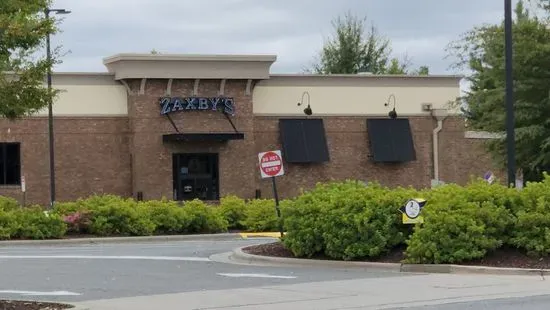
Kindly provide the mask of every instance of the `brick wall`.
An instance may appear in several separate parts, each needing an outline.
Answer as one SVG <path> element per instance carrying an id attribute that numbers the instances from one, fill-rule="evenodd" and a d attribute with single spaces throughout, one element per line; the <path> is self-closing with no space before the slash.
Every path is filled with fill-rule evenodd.
<path id="1" fill-rule="evenodd" d="M 330 155 L 330 161 L 322 164 L 293 164 L 285 163 L 285 176 L 277 178 L 280 197 L 289 197 L 299 194 L 302 189 L 310 189 L 318 182 L 334 180 L 356 179 L 366 181 L 377 181 L 386 186 L 413 186 L 417 188 L 430 187 L 433 176 L 433 139 L 432 133 L 437 124 L 431 117 L 411 117 L 410 122 L 416 154 L 416 161 L 400 164 L 375 163 L 371 161 L 366 124 L 366 117 L 324 117 L 324 123 Z M 457 118 L 447 118 L 439 137 L 440 167 L 440 180 L 447 182 L 467 183 L 471 175 L 482 176 L 491 166 L 490 156 L 482 149 L 482 140 L 464 139 L 463 122 Z M 278 117 L 255 117 L 256 152 L 282 147 L 279 140 Z M 264 197 L 273 197 L 270 180 L 261 180 L 257 173 L 257 181 Z"/>
<path id="2" fill-rule="evenodd" d="M 231 118 L 238 131 L 245 134 L 245 139 L 225 142 L 193 142 L 163 143 L 162 134 L 177 133 L 166 116 L 160 115 L 159 98 L 165 95 L 168 80 L 148 80 L 143 95 L 137 94 L 141 82 L 131 80 L 127 82 L 134 93 L 128 96 L 130 127 L 133 137 L 131 144 L 133 163 L 134 196 L 138 191 L 143 192 L 144 199 L 155 199 L 163 197 L 173 198 L 172 154 L 189 152 L 196 153 L 208 152 L 219 153 L 220 185 L 220 195 L 234 194 L 244 197 L 253 197 L 255 188 L 255 158 L 253 120 L 251 95 L 245 95 L 246 80 L 227 80 L 225 87 L 225 96 L 234 97 L 236 114 Z M 222 113 L 210 111 L 188 111 L 170 114 L 180 133 L 234 132 L 232 126 Z M 172 84 L 171 96 L 192 96 L 194 80 L 174 80 Z M 197 96 L 217 97 L 221 80 L 201 80 Z"/>
<path id="3" fill-rule="evenodd" d="M 147 80 L 144 94 L 139 94 L 140 80 L 129 80 L 128 117 L 56 117 L 55 122 L 55 141 L 57 201 L 66 201 L 101 193 L 135 197 L 140 190 L 146 199 L 173 198 L 172 153 L 198 152 L 219 153 L 220 195 L 234 194 L 246 198 L 254 197 L 256 189 L 261 189 L 263 197 L 272 197 L 271 181 L 260 179 L 257 161 L 257 152 L 281 148 L 278 127 L 278 117 L 253 116 L 252 97 L 245 94 L 246 80 L 227 80 L 224 94 L 235 99 L 236 115 L 231 117 L 238 131 L 245 134 L 245 139 L 226 142 L 205 142 L 163 143 L 162 135 L 176 132 L 167 118 L 160 115 L 159 97 L 165 95 L 168 80 Z M 310 189 L 318 182 L 333 180 L 356 179 L 367 181 L 377 181 L 386 186 L 399 186 L 429 187 L 433 175 L 432 134 L 437 122 L 430 117 L 410 117 L 417 161 L 401 164 L 372 163 L 370 156 L 365 117 L 323 117 L 331 160 L 322 164 L 285 164 L 285 176 L 277 178 L 280 198 L 295 196 L 303 189 Z M 47 118 L 27 118 L 16 122 L 0 121 L 0 142 L 21 142 L 21 162 L 27 185 L 27 203 L 47 205 L 49 201 L 49 178 Z M 490 156 L 483 149 L 484 140 L 464 138 L 464 128 L 462 119 L 450 117 L 445 120 L 439 138 L 440 166 L 440 179 L 446 182 L 466 183 L 472 175 L 481 176 L 490 169 L 502 178 L 502 172 L 492 166 Z M 233 132 L 231 125 L 221 113 L 208 111 L 175 112 L 171 115 L 180 133 Z M 171 96 L 192 96 L 194 80 L 173 80 Z M 218 96 L 220 80 L 202 80 L 198 92 L 198 96 Z M 0 195 L 10 196 L 22 201 L 20 186 L 0 186 Z"/>
<path id="4" fill-rule="evenodd" d="M 118 195 L 127 195 L 131 194 L 130 171 L 130 159 L 128 151 L 128 121 L 125 117 L 99 118 L 77 118 L 59 117 L 54 119 L 55 143 L 56 201 L 63 201 L 72 200 L 95 193 L 110 193 Z M 27 196 L 25 201 L 30 204 L 49 204 L 49 168 L 48 123 L 46 118 L 30 118 L 12 122 L 5 120 L 0 120 L 0 142 L 21 142 L 21 172 L 25 175 Z M 0 195 L 7 195 L 22 201 L 21 187 L 17 186 L 0 186 Z"/>
<path id="5" fill-rule="evenodd" d="M 502 179 L 506 177 L 505 171 L 496 167 L 493 162 L 489 153 L 485 149 L 483 144 L 487 141 L 483 139 L 474 139 L 464 138 L 464 121 L 459 118 L 447 118 L 443 123 L 444 130 L 439 134 L 440 170 L 440 178 L 445 181 L 447 180 L 455 182 L 459 184 L 466 184 L 472 177 L 482 177 L 488 171 L 492 171 L 497 177 Z"/>

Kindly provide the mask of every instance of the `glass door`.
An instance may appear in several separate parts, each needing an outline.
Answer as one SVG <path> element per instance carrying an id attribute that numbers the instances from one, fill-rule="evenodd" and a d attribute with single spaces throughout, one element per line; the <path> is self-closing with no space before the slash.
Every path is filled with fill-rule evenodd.
<path id="1" fill-rule="evenodd" d="M 174 198 L 177 200 L 191 200 L 195 199 L 206 200 L 215 200 L 219 199 L 218 192 L 218 154 L 173 154 L 174 182 Z"/>

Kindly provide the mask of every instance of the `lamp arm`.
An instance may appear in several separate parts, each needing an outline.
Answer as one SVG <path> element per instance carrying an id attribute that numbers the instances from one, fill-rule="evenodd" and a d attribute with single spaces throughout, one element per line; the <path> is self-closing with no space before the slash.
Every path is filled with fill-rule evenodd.
<path id="1" fill-rule="evenodd" d="M 310 96 L 309 92 L 305 91 L 302 93 L 301 100 L 298 104 L 298 106 L 301 106 L 304 102 L 304 96 L 307 95 L 308 103 L 308 107 L 310 104 Z"/>
<path id="2" fill-rule="evenodd" d="M 388 100 L 386 104 L 385 102 L 385 106 L 388 106 L 391 98 L 393 98 L 393 109 L 395 109 L 396 103 L 396 99 L 394 95 L 395 94 L 390 94 L 388 98 Z"/>

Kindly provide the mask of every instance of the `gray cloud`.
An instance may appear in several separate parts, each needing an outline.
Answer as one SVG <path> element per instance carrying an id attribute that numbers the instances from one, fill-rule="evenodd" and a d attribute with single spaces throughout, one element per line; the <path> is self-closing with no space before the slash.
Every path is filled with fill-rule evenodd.
<path id="1" fill-rule="evenodd" d="M 70 9 L 73 13 L 64 17 L 61 33 L 52 38 L 53 44 L 62 45 L 65 51 L 70 50 L 56 70 L 63 71 L 105 71 L 101 58 L 120 52 L 148 52 L 153 49 L 166 53 L 203 53 L 276 54 L 279 60 L 272 66 L 272 72 L 281 73 L 299 72 L 305 66 L 310 64 L 322 46 L 325 38 L 332 33 L 331 19 L 348 11 L 367 16 L 368 20 L 376 25 L 380 32 L 392 40 L 394 54 L 400 58 L 405 52 L 412 60 L 414 66 L 428 65 L 433 73 L 451 73 L 447 69 L 452 60 L 445 59 L 445 48 L 450 41 L 457 39 L 460 34 L 479 24 L 498 22 L 503 16 L 503 0 L 464 0 L 458 1 L 424 0 L 266 0 L 99 0 L 89 1 L 55 0 L 54 7 Z"/>

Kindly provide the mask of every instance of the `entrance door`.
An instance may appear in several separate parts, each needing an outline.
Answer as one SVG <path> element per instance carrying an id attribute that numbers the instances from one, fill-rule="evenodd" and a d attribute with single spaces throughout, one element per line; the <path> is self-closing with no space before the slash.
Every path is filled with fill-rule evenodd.
<path id="1" fill-rule="evenodd" d="M 174 198 L 177 200 L 191 200 L 195 199 L 206 200 L 219 200 L 218 177 L 218 154 L 173 154 L 174 188 Z"/>

